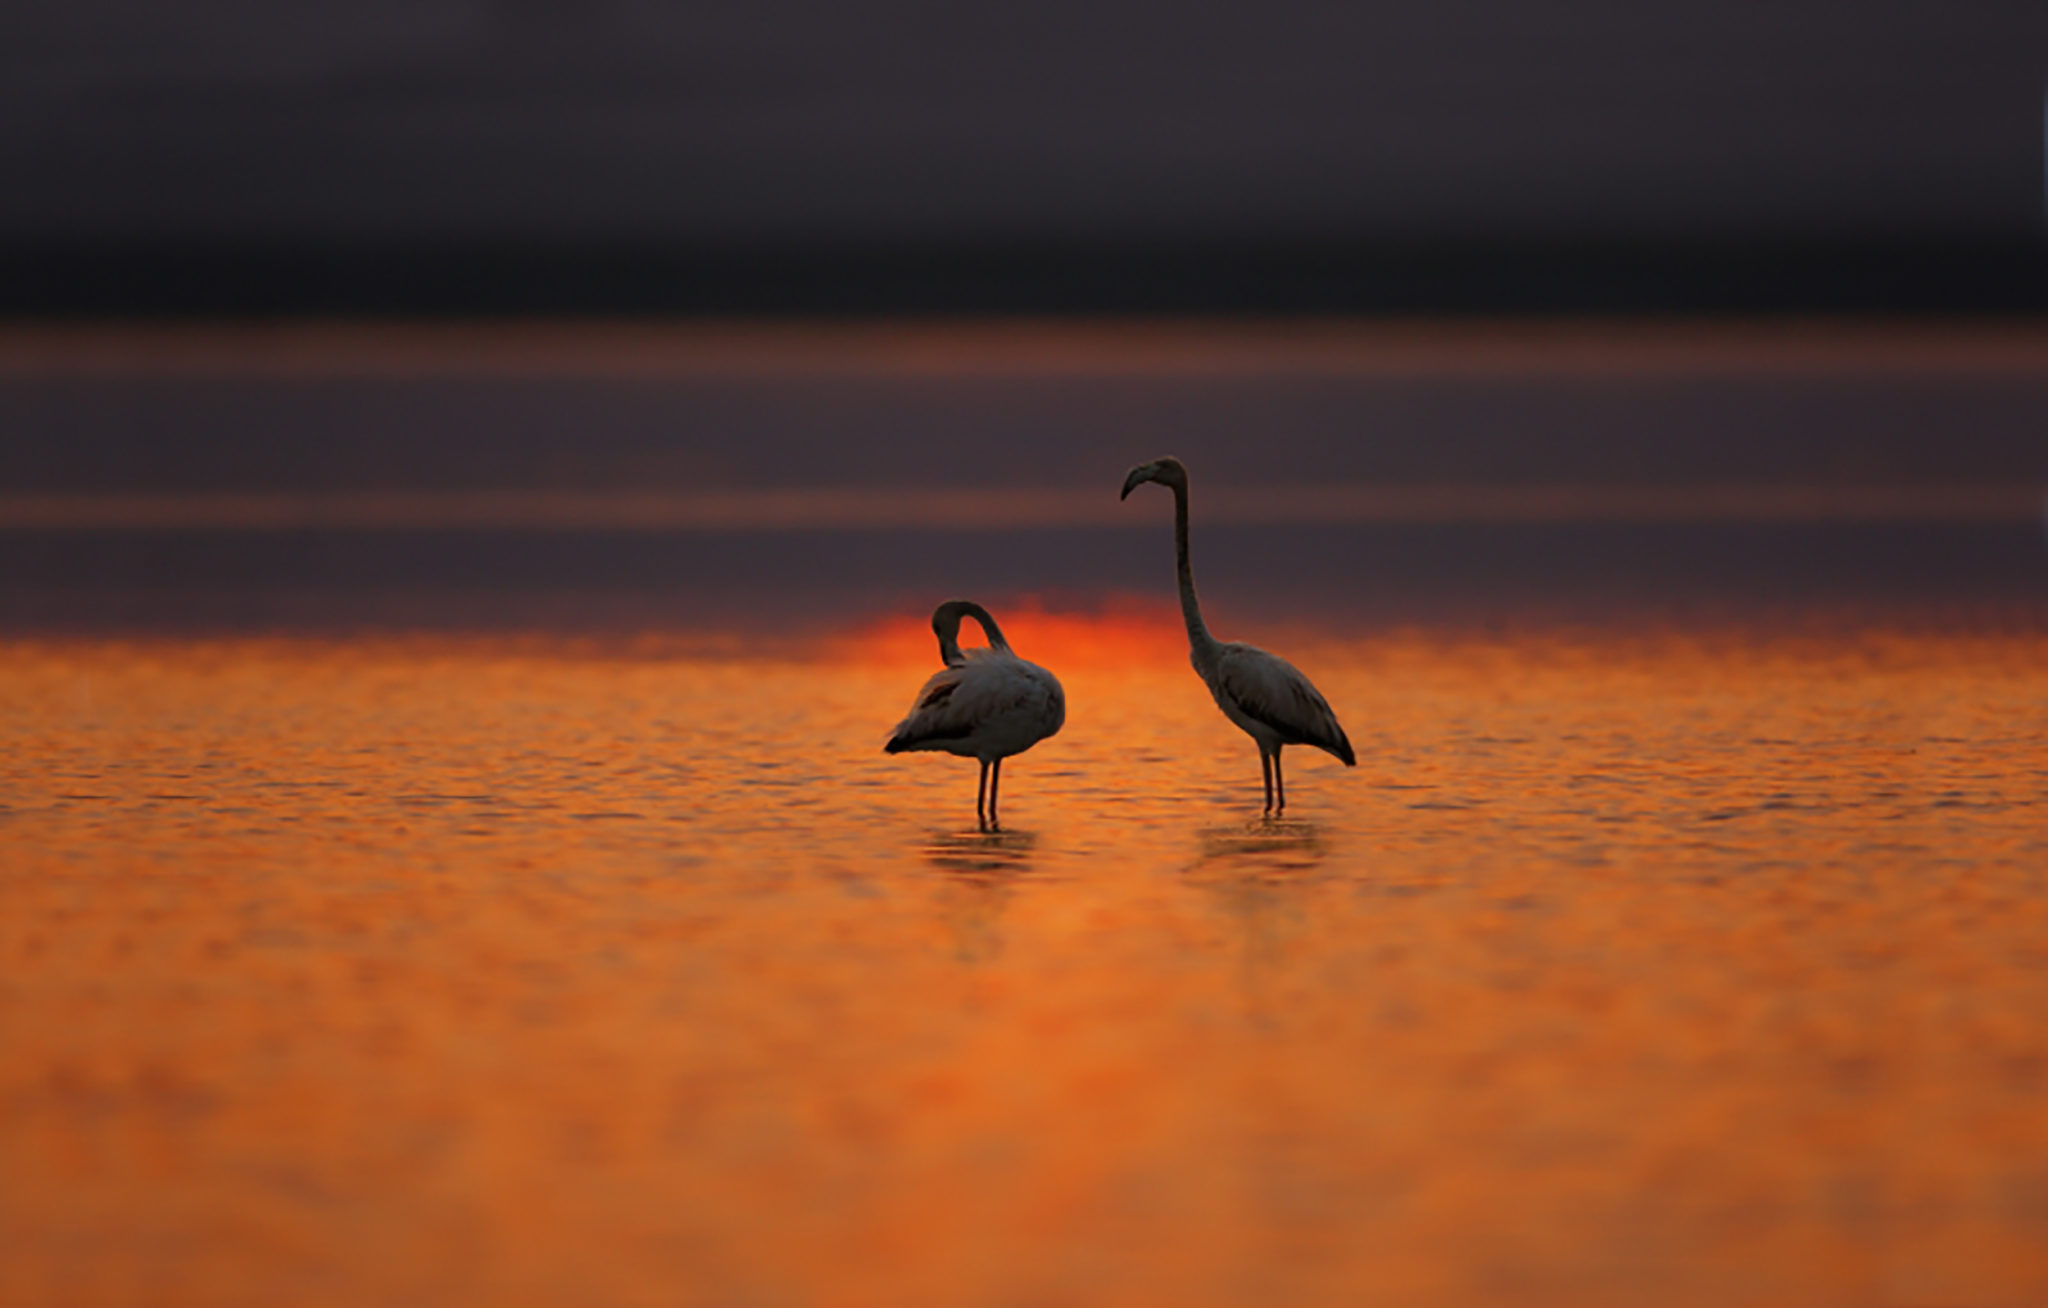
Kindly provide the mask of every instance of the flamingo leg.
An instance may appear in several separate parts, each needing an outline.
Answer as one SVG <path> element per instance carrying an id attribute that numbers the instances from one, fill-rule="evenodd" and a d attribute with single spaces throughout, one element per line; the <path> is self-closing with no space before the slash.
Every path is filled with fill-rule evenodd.
<path id="1" fill-rule="evenodd" d="M 1000 824 L 997 812 L 997 796 L 1000 780 L 1001 757 L 994 760 L 989 792 L 989 829 L 1000 830 Z"/>
<path id="2" fill-rule="evenodd" d="M 989 794 L 989 783 L 990 765 L 988 759 L 979 760 L 980 770 L 977 797 L 977 820 L 979 829 L 986 830 L 988 826 L 987 805 Z"/>
<path id="3" fill-rule="evenodd" d="M 1275 748 L 1272 757 L 1273 782 L 1277 800 L 1274 810 L 1276 815 L 1284 813 L 1285 801 L 1284 778 L 1282 772 L 1280 748 Z"/>
<path id="4" fill-rule="evenodd" d="M 1264 811 L 1270 813 L 1273 807 L 1274 793 L 1273 756 L 1262 749 L 1260 753 L 1265 796 Z"/>

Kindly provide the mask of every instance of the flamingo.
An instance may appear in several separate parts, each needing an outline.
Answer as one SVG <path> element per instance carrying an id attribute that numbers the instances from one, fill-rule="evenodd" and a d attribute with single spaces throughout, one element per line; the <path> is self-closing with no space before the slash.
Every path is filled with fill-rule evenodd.
<path id="1" fill-rule="evenodd" d="M 1014 654 L 993 617 L 980 604 L 955 599 L 939 605 L 931 617 L 944 667 L 922 685 L 910 713 L 894 728 L 884 747 L 886 753 L 938 750 L 981 761 L 976 817 L 982 830 L 998 830 L 997 797 L 1002 760 L 1058 733 L 1066 716 L 1062 686 L 1051 672 Z M 962 651 L 957 638 L 963 617 L 973 617 L 982 627 L 990 648 Z"/>
<path id="2" fill-rule="evenodd" d="M 1265 786 L 1265 812 L 1274 816 L 1285 810 L 1285 793 L 1280 751 L 1288 744 L 1306 744 L 1325 750 L 1349 767 L 1357 765 L 1354 751 L 1328 702 L 1303 673 L 1282 658 L 1248 644 L 1216 641 L 1205 625 L 1194 586 L 1189 553 L 1188 477 L 1180 460 L 1168 457 L 1132 468 L 1123 485 L 1120 500 L 1146 481 L 1169 486 L 1175 497 L 1175 538 L 1179 593 L 1189 641 L 1191 662 L 1226 717 L 1253 738 L 1259 750 Z"/>

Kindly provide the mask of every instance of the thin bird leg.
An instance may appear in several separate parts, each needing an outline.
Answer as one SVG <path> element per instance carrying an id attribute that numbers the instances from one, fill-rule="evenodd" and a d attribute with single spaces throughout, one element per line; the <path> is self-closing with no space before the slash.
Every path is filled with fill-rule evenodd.
<path id="1" fill-rule="evenodd" d="M 1277 801 L 1274 810 L 1276 816 L 1284 812 L 1285 804 L 1284 778 L 1282 771 L 1282 751 L 1276 747 L 1272 756 L 1273 782 Z"/>
<path id="2" fill-rule="evenodd" d="M 1273 756 L 1262 749 L 1260 752 L 1265 800 L 1263 812 L 1272 812 L 1274 797 L 1273 770 Z"/>
<path id="3" fill-rule="evenodd" d="M 1001 758 L 996 758 L 993 763 L 989 793 L 989 830 L 1000 831 L 1000 825 L 997 809 L 997 798 L 1000 781 Z"/>
<path id="4" fill-rule="evenodd" d="M 979 762 L 980 769 L 977 799 L 977 814 L 978 828 L 985 831 L 988 827 L 988 819 L 986 813 L 990 767 L 989 761 L 984 759 Z"/>

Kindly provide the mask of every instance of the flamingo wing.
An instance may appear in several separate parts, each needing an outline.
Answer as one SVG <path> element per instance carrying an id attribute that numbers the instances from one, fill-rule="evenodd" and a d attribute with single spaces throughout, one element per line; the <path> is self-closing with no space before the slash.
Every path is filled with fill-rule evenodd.
<path id="1" fill-rule="evenodd" d="M 1046 736 L 1057 730 L 1063 717 L 1063 699 L 1058 683 L 1042 670 L 1019 659 L 971 651 L 963 663 L 940 670 L 921 687 L 911 712 L 893 729 L 884 751 L 894 753 L 919 749 L 944 749 L 966 743 L 978 734 L 1000 728 L 1020 714 L 1050 721 Z"/>
<path id="2" fill-rule="evenodd" d="M 1217 688 L 1247 717 L 1272 730 L 1283 744 L 1311 745 L 1332 754 L 1348 766 L 1356 766 L 1355 753 L 1329 704 L 1304 674 L 1287 661 L 1262 649 L 1243 645 L 1227 645 L 1217 663 Z"/>

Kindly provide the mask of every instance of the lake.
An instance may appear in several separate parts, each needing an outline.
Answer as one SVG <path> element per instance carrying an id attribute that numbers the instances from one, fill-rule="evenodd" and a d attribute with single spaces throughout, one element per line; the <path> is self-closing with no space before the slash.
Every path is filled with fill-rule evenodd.
<path id="1" fill-rule="evenodd" d="M 1538 413 L 1562 472 L 1477 488 L 1426 441 L 1395 451 L 1449 492 L 1382 494 L 1391 473 L 1294 410 L 1270 447 L 1299 460 L 1264 485 L 1337 486 L 1325 499 L 1232 497 L 1248 458 L 1217 434 L 1176 442 L 1146 414 L 1196 411 L 1208 365 L 1094 376 L 1090 353 L 967 367 L 739 363 L 537 387 L 470 361 L 250 366 L 14 344 L 0 561 L 0 1300 L 84 1304 L 1557 1304 L 2038 1305 L 2048 1287 L 2048 565 L 2023 418 L 2048 381 L 2047 354 L 1774 359 L 1502 358 L 1423 371 L 1300 363 L 1229 375 L 1330 409 L 1380 403 L 1455 433 L 1468 390 Z M 1348 728 L 1360 765 L 1290 749 L 1286 818 L 1263 820 L 1257 755 L 1193 677 L 1173 606 L 1165 496 L 1113 497 L 1126 465 L 1177 447 L 1196 469 L 1196 555 L 1216 632 L 1279 650 L 1315 678 Z M 927 614 L 954 592 L 988 601 L 1017 649 L 1065 680 L 1067 728 L 1004 768 L 1002 832 L 976 830 L 972 762 L 879 748 L 936 660 Z M 1073 420 L 1034 499 L 982 499 L 996 522 L 893 521 L 919 465 L 828 478 L 792 431 L 832 412 L 996 413 L 1010 394 Z M 726 405 L 657 476 L 652 425 L 579 461 L 566 417 L 483 493 L 452 482 L 518 392 L 563 414 Z M 1628 426 L 1675 430 L 1724 376 L 1778 426 L 1702 483 L 1705 437 L 1648 481 L 1596 477 Z M 1885 387 L 1960 397 L 1961 436 L 1893 444 L 1892 478 L 1822 478 Z M 290 441 L 353 403 L 377 410 L 382 454 Z M 994 496 L 1002 452 L 947 463 L 941 487 Z M 783 446 L 691 464 L 734 424 L 782 433 Z M 1792 450 L 1791 497 L 1759 485 L 1773 441 Z M 1110 450 L 1095 443 L 1119 413 L 1144 429 Z M 165 456 L 149 432 L 200 433 Z"/>
<path id="2" fill-rule="evenodd" d="M 2026 1303 L 2048 1284 L 2048 892 L 2048 638 L 2042 632 L 1567 630 L 1279 634 L 1349 723 L 1360 767 L 1293 750 L 1289 816 L 1262 821 L 1255 751 L 1210 705 L 1163 616 L 1009 614 L 1012 641 L 1065 676 L 1070 726 L 1006 768 L 1006 831 L 974 830 L 970 761 L 880 754 L 879 741 L 935 659 L 909 616 L 754 652 L 524 636 L 17 640 L 0 652 L 0 717 L 7 731 L 0 955 L 5 961 L 3 1280 L 13 1297 L 84 1302 L 1547 1302 Z"/>

